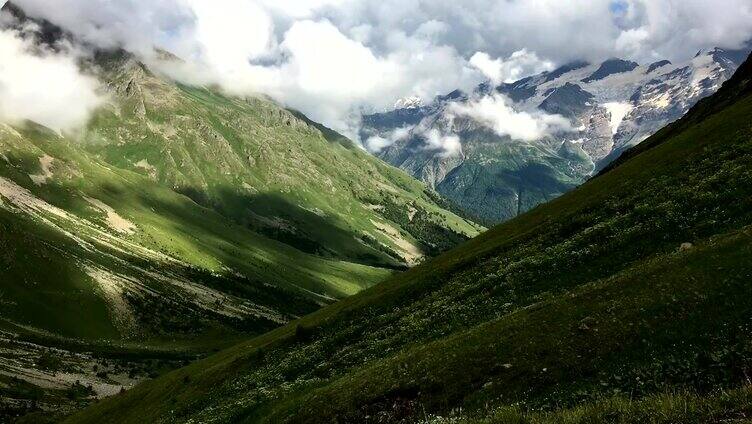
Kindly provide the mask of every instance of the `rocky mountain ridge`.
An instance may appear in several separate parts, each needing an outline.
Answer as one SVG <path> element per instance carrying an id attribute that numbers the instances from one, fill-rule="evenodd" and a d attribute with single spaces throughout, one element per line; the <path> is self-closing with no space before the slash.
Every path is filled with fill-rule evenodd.
<path id="1" fill-rule="evenodd" d="M 665 60 L 643 65 L 619 59 L 611 59 L 599 64 L 572 62 L 555 70 L 501 85 L 481 84 L 473 93 L 453 92 L 421 106 L 413 106 L 364 116 L 360 137 L 379 157 L 419 178 L 472 214 L 491 221 L 503 221 L 576 187 L 625 151 L 681 116 L 699 100 L 713 93 L 730 77 L 752 48 L 752 42 L 737 50 L 715 48 L 698 52 L 695 57 L 685 62 L 674 64 Z M 522 141 L 511 136 L 494 131 L 493 126 L 472 116 L 456 116 L 457 105 L 477 107 L 490 97 L 505 110 L 549 120 L 549 115 L 559 115 L 570 122 L 570 128 L 560 128 L 535 139 Z M 451 152 L 437 147 L 428 136 L 434 131 L 446 138 L 456 136 L 460 147 Z"/>

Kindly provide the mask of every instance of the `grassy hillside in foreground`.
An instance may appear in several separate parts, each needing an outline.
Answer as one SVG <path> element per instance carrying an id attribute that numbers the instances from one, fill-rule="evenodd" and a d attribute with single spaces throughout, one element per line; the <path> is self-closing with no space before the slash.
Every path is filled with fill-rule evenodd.
<path id="1" fill-rule="evenodd" d="M 605 399 L 578 407 L 551 412 L 526 412 L 517 407 L 509 407 L 499 408 L 482 417 L 427 417 L 426 422 L 432 424 L 502 424 L 579 424 L 608 422 L 613 423 L 641 423 L 664 424 L 689 423 L 719 423 L 724 422 L 749 423 L 752 416 L 752 386 L 748 385 L 738 389 L 714 392 L 707 396 L 699 396 L 695 393 L 684 392 L 653 395 L 641 400 L 635 401 L 623 395 Z"/>
<path id="2" fill-rule="evenodd" d="M 668 390 L 685 390 L 698 393 L 696 404 L 720 405 L 707 415 L 724 417 L 721 402 L 711 392 L 744 384 L 752 368 L 752 183 L 752 60 L 748 60 L 717 96 L 699 106 L 709 112 L 690 121 L 634 157 L 570 193 L 494 229 L 437 258 L 352 297 L 318 311 L 295 322 L 97 404 L 70 418 L 67 423 L 136 422 L 369 422 L 419 421 L 427 416 L 457 416 L 513 423 L 493 415 L 509 405 L 523 411 L 596 408 L 613 398 L 655 396 Z M 652 413 L 649 398 L 644 403 L 649 419 L 659 420 L 664 407 L 657 405 Z M 624 422 L 642 422 L 638 413 L 624 416 Z M 737 413 L 748 411 L 749 404 L 735 405 Z"/>

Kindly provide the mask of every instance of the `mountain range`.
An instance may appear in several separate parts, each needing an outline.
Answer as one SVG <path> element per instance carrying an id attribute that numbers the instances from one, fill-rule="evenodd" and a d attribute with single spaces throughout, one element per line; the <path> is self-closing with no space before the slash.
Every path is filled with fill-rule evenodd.
<path id="1" fill-rule="evenodd" d="M 680 117 L 699 100 L 715 92 L 733 73 L 752 50 L 752 41 L 739 50 L 712 49 L 700 52 L 691 60 L 675 64 L 665 60 L 643 65 L 620 59 L 611 59 L 599 64 L 577 62 L 514 82 L 497 85 L 485 82 L 472 93 L 456 91 L 423 104 L 417 97 L 398 102 L 394 110 L 363 116 L 360 136 L 364 141 L 377 140 L 375 153 L 389 163 L 405 170 L 435 189 L 474 216 L 491 223 L 510 219 L 581 184 L 625 151 Z M 564 127 L 524 140 L 506 130 L 499 131 L 484 108 L 493 113 L 521 113 L 516 119 L 523 125 L 536 118 L 542 126 L 556 117 L 566 120 Z M 437 134 L 444 138 L 455 137 L 458 145 L 451 151 L 439 148 L 432 140 Z"/>

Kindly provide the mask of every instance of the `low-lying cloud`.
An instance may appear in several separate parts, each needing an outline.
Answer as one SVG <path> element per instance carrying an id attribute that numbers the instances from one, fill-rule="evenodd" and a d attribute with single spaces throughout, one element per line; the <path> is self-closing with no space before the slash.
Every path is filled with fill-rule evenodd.
<path id="1" fill-rule="evenodd" d="M 382 134 L 371 136 L 365 142 L 365 148 L 374 153 L 378 153 L 395 143 L 408 139 L 421 141 L 423 149 L 438 152 L 441 157 L 459 157 L 462 153 L 462 144 L 458 133 L 463 127 L 460 119 L 468 119 L 492 131 L 500 137 L 508 138 L 515 142 L 529 143 L 542 140 L 548 137 L 563 133 L 574 133 L 578 131 L 573 125 L 571 121 L 560 115 L 549 114 L 539 109 L 527 110 L 518 110 L 516 105 L 504 95 L 496 93 L 489 95 L 479 95 L 468 100 L 448 103 L 438 120 L 428 118 L 413 126 L 407 126 Z"/>
<path id="2" fill-rule="evenodd" d="M 364 147 L 369 151 L 373 153 L 379 153 L 393 144 L 406 139 L 409 137 L 414 126 L 407 126 L 395 129 L 384 135 L 373 135 L 366 139 Z"/>
<path id="3" fill-rule="evenodd" d="M 511 100 L 500 94 L 495 94 L 471 100 L 466 103 L 453 103 L 449 105 L 448 112 L 451 115 L 470 118 L 494 131 L 498 135 L 503 137 L 507 136 L 514 140 L 529 142 L 542 139 L 560 132 L 569 132 L 573 131 L 572 123 L 561 115 L 551 115 L 540 110 L 526 111 L 519 111 L 515 109 Z"/>
<path id="4" fill-rule="evenodd" d="M 364 147 L 371 152 L 377 154 L 396 143 L 406 140 L 415 141 L 419 141 L 418 147 L 424 150 L 430 151 L 443 158 L 456 157 L 462 155 L 462 146 L 460 137 L 452 132 L 451 127 L 432 127 L 429 121 L 425 120 L 416 125 L 410 125 L 393 130 L 385 134 L 375 135 L 369 137 L 365 140 Z"/>
<path id="5" fill-rule="evenodd" d="M 102 104 L 103 99 L 98 92 L 99 84 L 95 78 L 84 74 L 79 69 L 76 52 L 70 47 L 62 46 L 55 52 L 33 44 L 30 40 L 14 30 L 0 30 L 0 121 L 18 124 L 28 120 L 41 124 L 59 132 L 77 129 L 85 124 L 92 111 Z"/>
<path id="6" fill-rule="evenodd" d="M 432 128 L 421 133 L 420 135 L 425 142 L 425 149 L 439 151 L 439 155 L 443 157 L 455 157 L 460 155 L 462 148 L 459 136 L 451 133 L 445 133 L 436 128 Z"/>

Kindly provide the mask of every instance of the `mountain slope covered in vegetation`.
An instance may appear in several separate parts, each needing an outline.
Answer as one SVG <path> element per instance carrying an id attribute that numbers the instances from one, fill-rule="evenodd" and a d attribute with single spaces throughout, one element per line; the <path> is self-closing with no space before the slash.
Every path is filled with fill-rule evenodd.
<path id="1" fill-rule="evenodd" d="M 417 263 L 425 256 L 434 255 L 476 234 L 480 228 L 445 210 L 441 199 L 419 182 L 372 157 L 342 136 L 262 97 L 232 98 L 208 89 L 175 84 L 153 73 L 127 54 L 103 54 L 98 58 L 112 101 L 96 115 L 82 137 L 84 148 L 112 165 L 139 173 L 256 232 L 281 241 L 307 253 L 375 266 L 396 268 Z"/>
<path id="2" fill-rule="evenodd" d="M 251 336 L 261 334 L 361 290 L 477 234 L 482 228 L 451 212 L 446 201 L 418 181 L 368 155 L 340 135 L 265 98 L 236 98 L 211 88 L 184 86 L 154 71 L 124 51 L 101 51 L 81 58 L 81 66 L 100 81 L 105 102 L 85 128 L 74 132 L 56 132 L 32 122 L 0 123 L 0 422 L 29 410 L 69 410 L 94 398 L 111 395 L 144 379 Z M 77 42 L 51 23 L 32 21 L 11 3 L 4 4 L 0 23 L 12 36 L 31 40 L 42 55 Z"/>
<path id="3" fill-rule="evenodd" d="M 712 419 L 742 419 L 750 408 L 747 388 L 728 393 L 719 391 L 746 384 L 752 363 L 752 346 L 749 342 L 752 302 L 752 136 L 752 59 L 748 59 L 719 93 L 693 108 L 685 119 L 646 141 L 632 157 L 564 196 L 535 209 L 405 273 L 273 331 L 99 403 L 68 419 L 72 423 L 125 422 L 387 422 L 454 419 L 545 423 L 545 415 L 535 415 L 538 409 L 578 422 L 601 416 L 632 422 L 668 420 L 693 409 Z M 623 398 L 644 398 L 639 413 L 625 405 Z M 686 402 L 683 411 L 672 407 L 672 399 Z M 729 399 L 739 399 L 742 403 L 729 406 Z"/>

